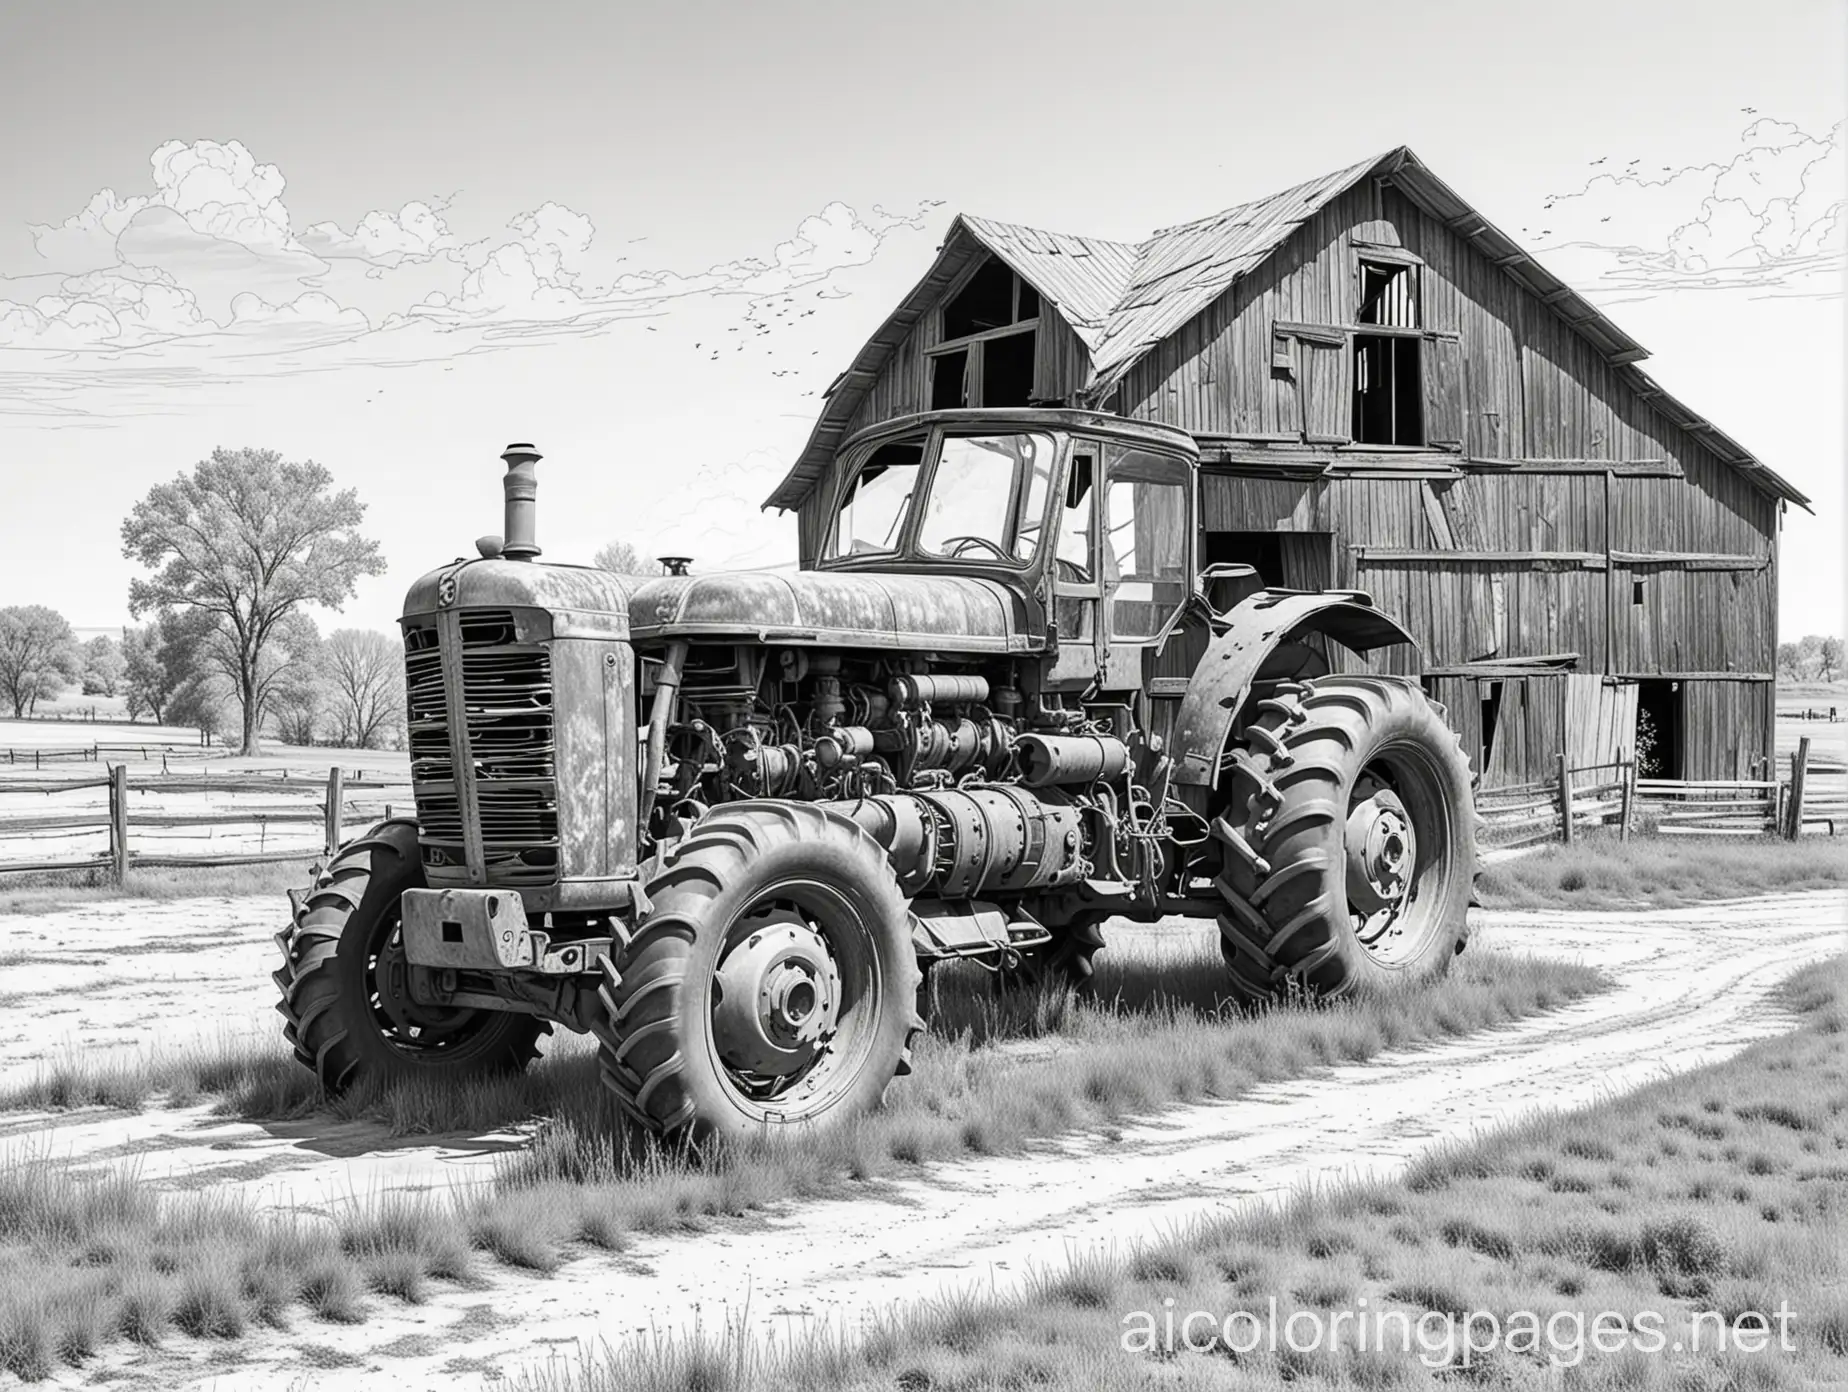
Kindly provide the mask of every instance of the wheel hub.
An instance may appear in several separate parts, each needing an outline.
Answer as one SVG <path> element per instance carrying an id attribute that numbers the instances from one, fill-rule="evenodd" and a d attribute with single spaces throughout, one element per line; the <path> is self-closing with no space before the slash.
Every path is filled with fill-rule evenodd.
<path id="1" fill-rule="evenodd" d="M 1416 862 L 1416 842 L 1409 815 L 1403 801 L 1390 789 L 1376 788 L 1351 806 L 1345 829 L 1347 894 L 1351 908 L 1365 919 L 1386 910 L 1396 910 L 1405 902 Z"/>
<path id="2" fill-rule="evenodd" d="M 824 938 L 797 914 L 779 911 L 755 922 L 747 936 L 730 948 L 717 970 L 713 1020 L 714 1038 L 720 1059 L 731 1069 L 779 1079 L 801 1071 L 819 1056 L 836 1029 L 841 999 L 839 970 Z"/>
<path id="3" fill-rule="evenodd" d="M 473 1009 L 427 1004 L 419 1001 L 412 995 L 410 980 L 411 969 L 405 954 L 401 929 L 394 927 L 379 949 L 373 965 L 372 979 L 375 1009 L 400 1041 L 424 1045 L 436 1043 L 469 1023 L 476 1013 Z"/>

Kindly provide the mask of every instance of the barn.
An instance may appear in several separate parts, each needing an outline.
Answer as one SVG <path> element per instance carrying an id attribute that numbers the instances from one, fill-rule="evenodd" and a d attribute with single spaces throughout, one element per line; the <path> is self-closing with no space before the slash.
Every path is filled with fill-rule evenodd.
<path id="1" fill-rule="evenodd" d="M 1487 788 L 1544 778 L 1562 751 L 1580 767 L 1636 750 L 1645 775 L 1691 779 L 1760 777 L 1773 752 L 1778 537 L 1783 507 L 1808 500 L 1741 445 L 1663 390 L 1637 366 L 1647 350 L 1470 207 L 1405 147 L 1130 245 L 959 215 L 929 270 L 832 385 L 805 449 L 765 505 L 797 510 L 804 564 L 811 562 L 833 510 L 832 460 L 841 443 L 866 426 L 915 411 L 962 406 L 1078 405 L 1181 427 L 1201 446 L 1202 561 L 1250 563 L 1273 586 L 1365 590 L 1419 639 L 1425 687 L 1444 704 Z"/>

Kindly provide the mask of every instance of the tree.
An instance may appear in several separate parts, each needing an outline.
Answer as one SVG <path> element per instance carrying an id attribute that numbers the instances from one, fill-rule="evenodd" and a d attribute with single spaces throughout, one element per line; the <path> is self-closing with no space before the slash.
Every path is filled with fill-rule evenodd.
<path id="1" fill-rule="evenodd" d="M 1820 662 L 1823 640 L 1821 636 L 1816 634 L 1809 634 L 1802 637 L 1797 644 L 1799 662 L 1798 677 L 1807 680 L 1813 675 Z"/>
<path id="2" fill-rule="evenodd" d="M 342 746 L 367 749 L 379 748 L 403 721 L 403 674 L 401 645 L 389 635 L 376 631 L 341 628 L 328 637 L 323 668 L 332 697 L 337 735 Z"/>
<path id="3" fill-rule="evenodd" d="M 80 679 L 83 667 L 82 654 L 69 624 L 62 615 L 44 606 L 32 605 L 0 609 L 0 693 L 11 703 L 15 720 L 34 711 L 39 700 L 54 697 L 64 686 Z"/>
<path id="4" fill-rule="evenodd" d="M 1793 680 L 1800 679 L 1803 665 L 1802 655 L 1797 644 L 1793 642 L 1783 642 L 1777 646 L 1777 665 L 1780 673 Z"/>
<path id="5" fill-rule="evenodd" d="M 122 523 L 123 554 L 155 572 L 131 582 L 130 607 L 135 616 L 164 609 L 185 610 L 211 624 L 201 648 L 208 662 L 229 679 L 241 716 L 241 747 L 246 754 L 258 752 L 265 707 L 287 662 L 267 661 L 289 626 L 311 604 L 337 610 L 352 595 L 359 576 L 381 574 L 385 565 L 377 543 L 357 532 L 366 510 L 354 490 L 332 491 L 332 474 L 320 463 L 284 461 L 273 449 L 219 449 L 190 472 L 153 488 Z"/>
<path id="6" fill-rule="evenodd" d="M 130 718 L 137 721 L 144 713 L 156 724 L 163 723 L 167 704 L 179 682 L 168 672 L 164 656 L 160 625 L 125 628 L 122 644 L 122 656 L 124 665 L 123 684 Z"/>
<path id="7" fill-rule="evenodd" d="M 124 661 L 120 644 L 106 635 L 99 635 L 85 644 L 83 649 L 84 661 L 82 688 L 84 694 L 114 697 L 118 692 L 124 673 Z"/>
<path id="8" fill-rule="evenodd" d="M 228 680 L 215 673 L 201 672 L 188 677 L 170 696 L 165 709 L 166 720 L 171 724 L 196 728 L 209 740 L 223 731 L 228 720 L 231 697 Z"/>
<path id="9" fill-rule="evenodd" d="M 1818 654 L 1818 670 L 1820 679 L 1825 682 L 1834 681 L 1842 670 L 1844 655 L 1842 638 L 1830 636 L 1821 639 Z"/>
<path id="10" fill-rule="evenodd" d="M 631 576 L 654 576 L 660 574 L 661 568 L 657 563 L 645 559 L 636 547 L 626 541 L 618 539 L 608 543 L 595 554 L 593 563 L 597 567 L 616 574 Z"/>
<path id="11" fill-rule="evenodd" d="M 287 683 L 277 690 L 271 701 L 275 733 L 283 743 L 298 746 L 309 746 L 314 744 L 321 729 L 327 694 L 325 686 L 316 679 Z"/>

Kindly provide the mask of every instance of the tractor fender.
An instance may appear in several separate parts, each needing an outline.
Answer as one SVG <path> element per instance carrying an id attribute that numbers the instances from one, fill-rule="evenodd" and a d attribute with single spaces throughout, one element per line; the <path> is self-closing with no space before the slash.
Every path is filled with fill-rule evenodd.
<path id="1" fill-rule="evenodd" d="M 1219 619 L 1226 627 L 1211 642 L 1191 676 L 1176 717 L 1169 752 L 1173 760 L 1173 779 L 1180 784 L 1211 787 L 1217 780 L 1220 761 L 1230 731 L 1266 658 L 1288 638 L 1319 633 L 1358 653 L 1399 644 L 1417 645 L 1409 633 L 1361 592 L 1280 593 L 1262 591 L 1236 604 Z"/>

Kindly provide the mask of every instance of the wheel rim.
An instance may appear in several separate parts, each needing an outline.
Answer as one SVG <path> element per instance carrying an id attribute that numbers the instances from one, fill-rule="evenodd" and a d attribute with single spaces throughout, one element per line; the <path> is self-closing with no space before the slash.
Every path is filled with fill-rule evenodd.
<path id="1" fill-rule="evenodd" d="M 1447 825 L 1443 817 L 1440 773 L 1424 750 L 1410 743 L 1384 746 L 1365 764 L 1350 791 L 1344 833 L 1346 898 L 1355 937 L 1374 960 L 1386 967 L 1401 966 L 1422 958 L 1440 927 L 1440 886 L 1449 872 L 1451 856 Z"/>
<path id="2" fill-rule="evenodd" d="M 870 1049 L 881 983 L 871 926 L 849 900 L 831 888 L 808 882 L 778 884 L 756 898 L 729 928 L 710 984 L 708 1039 L 719 1073 L 738 1103 L 765 1120 L 795 1120 L 825 1109 L 849 1087 Z"/>
<path id="3" fill-rule="evenodd" d="M 467 1008 L 426 1005 L 415 1000 L 410 993 L 410 967 L 404 951 L 401 914 L 395 910 L 383 917 L 374 932 L 366 964 L 368 1006 L 379 1037 L 393 1050 L 414 1057 L 458 1050 L 479 1035 L 496 1017 L 491 1013 Z"/>

